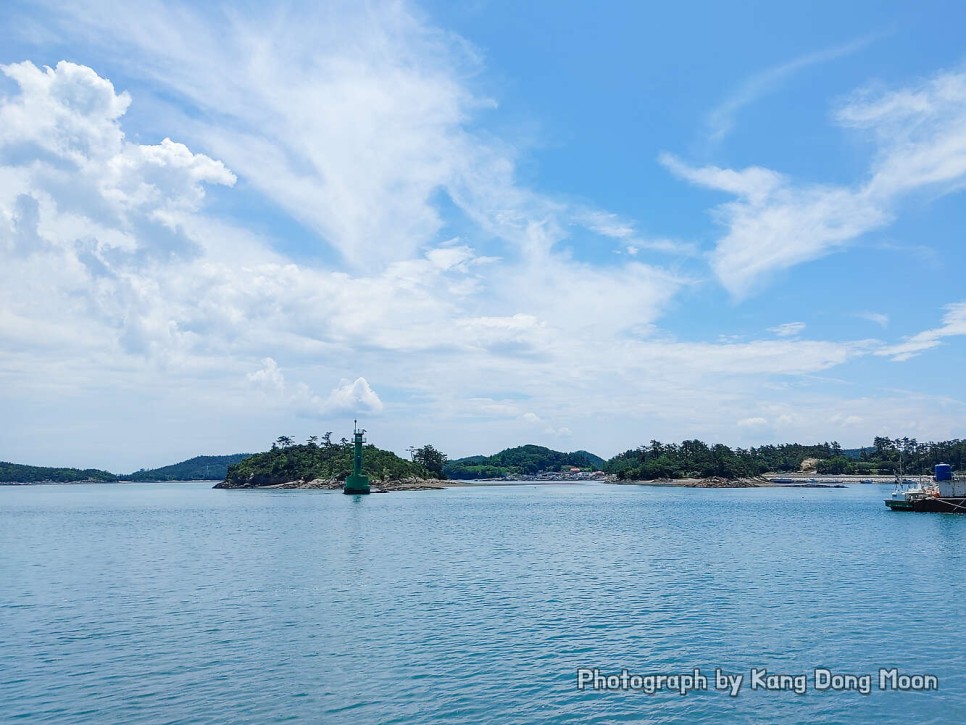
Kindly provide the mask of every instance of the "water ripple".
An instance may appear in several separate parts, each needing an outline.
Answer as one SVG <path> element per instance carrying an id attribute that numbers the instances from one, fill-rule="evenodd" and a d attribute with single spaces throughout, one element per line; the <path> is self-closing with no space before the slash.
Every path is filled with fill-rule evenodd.
<path id="1" fill-rule="evenodd" d="M 882 505 L 883 489 L 707 491 L 595 485 L 490 487 L 355 498 L 314 491 L 212 491 L 200 485 L 18 487 L 0 491 L 0 696 L 8 720 L 67 722 L 483 722 L 835 722 L 839 721 L 948 722 L 966 719 L 966 638 L 954 623 L 966 586 L 958 575 L 966 558 L 966 517 L 890 513 Z M 580 666 L 637 673 L 732 672 L 811 673 L 816 666 L 847 673 L 875 673 L 881 667 L 939 676 L 939 693 L 743 691 L 734 699 L 721 692 L 661 693 L 578 691 L 575 673 Z"/>

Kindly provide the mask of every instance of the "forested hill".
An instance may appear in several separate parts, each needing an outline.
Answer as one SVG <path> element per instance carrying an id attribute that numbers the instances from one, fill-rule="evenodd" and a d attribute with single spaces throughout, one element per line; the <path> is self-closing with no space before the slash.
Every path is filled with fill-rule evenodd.
<path id="1" fill-rule="evenodd" d="M 474 456 L 448 461 L 444 466 L 443 470 L 447 478 L 467 480 L 486 478 L 498 478 L 537 474 L 543 472 L 556 472 L 576 467 L 585 470 L 600 470 L 606 462 L 597 455 L 581 450 L 573 452 L 562 452 L 535 445 L 525 445 L 507 449 L 490 456 Z"/>
<path id="2" fill-rule="evenodd" d="M 663 444 L 656 440 L 618 455 L 608 461 L 603 469 L 621 479 L 633 480 L 670 479 L 713 476 L 731 479 L 757 476 L 766 472 L 798 472 L 807 461 L 814 465 L 813 470 L 820 474 L 845 474 L 874 475 L 891 474 L 900 470 L 907 474 L 930 474 L 934 465 L 941 462 L 951 464 L 955 470 L 962 471 L 966 460 L 966 441 L 958 439 L 948 441 L 922 443 L 910 438 L 894 439 L 876 436 L 871 447 L 843 450 L 836 441 L 810 445 L 792 444 L 766 445 L 746 449 L 729 447 L 722 444 L 709 445 L 699 440 L 688 440 L 678 444 Z"/>
<path id="3" fill-rule="evenodd" d="M 247 453 L 219 456 L 199 456 L 171 465 L 155 469 L 142 469 L 129 475 L 123 476 L 123 480 L 134 481 L 179 481 L 202 480 L 224 480 L 229 465 L 238 463 L 253 454 Z"/>
<path id="4" fill-rule="evenodd" d="M 114 474 L 106 471 L 95 469 L 87 469 L 42 467 L 17 464 L 6 462 L 0 462 L 0 482 L 11 483 L 30 483 L 53 482 L 63 483 L 76 482 L 116 482 L 119 478 Z"/>
<path id="5" fill-rule="evenodd" d="M 352 472 L 354 451 L 353 444 L 343 439 L 342 443 L 331 443 L 326 435 L 320 443 L 313 439 L 304 445 L 293 444 L 289 438 L 281 437 L 269 451 L 252 455 L 237 463 L 229 466 L 223 483 L 218 484 L 217 488 L 250 488 L 294 481 L 309 481 L 317 479 L 343 479 Z M 427 468 L 420 464 L 402 459 L 392 452 L 380 449 L 371 444 L 364 446 L 363 461 L 363 471 L 375 482 L 412 478 L 421 479 L 430 479 L 435 477 Z"/>

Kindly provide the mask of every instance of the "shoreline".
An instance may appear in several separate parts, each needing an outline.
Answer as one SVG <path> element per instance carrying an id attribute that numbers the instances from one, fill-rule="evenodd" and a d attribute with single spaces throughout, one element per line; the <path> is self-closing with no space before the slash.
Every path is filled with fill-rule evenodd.
<path id="1" fill-rule="evenodd" d="M 827 474 L 793 473 L 787 474 L 766 473 L 759 477 L 732 479 L 725 479 L 716 477 L 700 478 L 607 481 L 616 485 L 631 485 L 665 487 L 706 488 L 830 488 L 851 485 L 889 484 L 894 482 L 895 476 L 843 474 L 839 475 Z"/>
<path id="2" fill-rule="evenodd" d="M 370 483 L 374 492 L 436 490 L 481 486 L 558 485 L 563 484 L 576 485 L 590 483 L 663 487 L 702 488 L 754 488 L 758 487 L 823 488 L 857 484 L 886 484 L 895 482 L 895 475 L 815 474 L 797 472 L 784 474 L 769 473 L 753 478 L 725 479 L 716 477 L 700 478 L 635 480 L 618 480 L 612 477 L 582 478 L 563 476 L 556 478 L 546 478 L 446 480 L 440 479 L 397 479 Z M 257 486 L 223 486 L 224 481 L 199 479 L 182 481 L 46 481 L 14 482 L 0 481 L 0 486 L 93 485 L 111 485 L 141 483 L 214 483 L 213 488 L 228 490 L 285 490 L 294 489 L 341 490 L 343 481 L 335 479 L 317 479 L 310 481 L 293 481 Z M 906 476 L 911 480 L 917 480 L 920 476 Z"/>

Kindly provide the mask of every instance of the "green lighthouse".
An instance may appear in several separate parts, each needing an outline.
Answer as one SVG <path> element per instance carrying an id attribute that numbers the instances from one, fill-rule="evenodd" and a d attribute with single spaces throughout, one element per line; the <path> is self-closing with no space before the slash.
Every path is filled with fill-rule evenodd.
<path id="1" fill-rule="evenodd" d="M 368 476 L 362 473 L 364 434 L 366 430 L 359 430 L 357 426 L 357 421 L 354 421 L 354 458 L 353 473 L 347 476 L 343 490 L 344 494 L 370 494 L 370 488 Z"/>

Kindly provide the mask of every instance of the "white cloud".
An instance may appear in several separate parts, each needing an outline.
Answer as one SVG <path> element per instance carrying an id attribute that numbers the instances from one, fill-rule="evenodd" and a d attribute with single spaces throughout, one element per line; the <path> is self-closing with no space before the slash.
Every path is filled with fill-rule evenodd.
<path id="1" fill-rule="evenodd" d="M 966 72 L 951 72 L 940 74 L 918 85 L 884 93 L 865 89 L 853 95 L 837 112 L 837 119 L 844 125 L 875 136 L 879 144 L 879 154 L 872 170 L 872 177 L 867 186 L 868 194 L 887 199 L 925 187 L 938 187 L 941 192 L 962 188 L 966 171 Z"/>
<path id="2" fill-rule="evenodd" d="M 806 327 L 806 323 L 802 322 L 790 322 L 768 328 L 769 331 L 780 337 L 793 337 L 799 335 Z"/>
<path id="3" fill-rule="evenodd" d="M 571 429 L 565 426 L 562 426 L 558 428 L 549 427 L 543 430 L 544 434 L 550 435 L 557 438 L 570 438 L 573 434 Z"/>
<path id="4" fill-rule="evenodd" d="M 887 314 L 883 313 L 869 312 L 863 312 L 855 313 L 855 316 L 872 322 L 883 328 L 888 327 L 890 319 Z"/>
<path id="5" fill-rule="evenodd" d="M 614 214 L 598 210 L 584 210 L 577 215 L 577 219 L 590 230 L 600 235 L 620 242 L 624 252 L 632 256 L 637 255 L 640 251 L 645 250 L 682 256 L 695 256 L 698 252 L 693 244 L 662 237 L 652 238 L 641 236 L 635 229 L 632 223 Z"/>
<path id="6" fill-rule="evenodd" d="M 324 403 L 320 412 L 329 413 L 366 413 L 373 414 L 381 412 L 384 406 L 378 395 L 372 389 L 364 377 L 358 377 L 354 381 L 342 380 L 338 386 L 333 389 Z"/>
<path id="7" fill-rule="evenodd" d="M 892 222 L 897 204 L 904 195 L 926 188 L 944 193 L 960 189 L 966 181 L 966 73 L 944 73 L 914 87 L 887 92 L 863 91 L 852 96 L 837 110 L 836 117 L 843 125 L 870 133 L 878 142 L 878 154 L 866 182 L 855 186 L 798 183 L 771 170 L 755 167 L 739 170 L 714 167 L 691 167 L 668 153 L 659 158 L 670 171 L 692 183 L 734 194 L 738 199 L 717 206 L 714 216 L 726 228 L 711 257 L 712 266 L 721 283 L 737 298 L 744 297 L 764 283 L 771 274 L 820 257 Z"/>
<path id="8" fill-rule="evenodd" d="M 184 223 L 203 205 L 205 184 L 233 185 L 235 178 L 222 164 L 168 139 L 156 146 L 127 142 L 119 123 L 131 100 L 90 69 L 66 62 L 42 70 L 28 62 L 0 67 L 3 73 L 16 81 L 20 93 L 1 100 L 0 113 L 0 251 L 10 255 L 0 267 L 0 297 L 8 311 L 0 336 L 35 319 L 45 326 L 50 341 L 71 340 L 82 329 L 89 345 L 118 344 L 132 353 L 171 358 L 183 354 L 192 338 L 164 309 L 173 303 L 161 297 L 162 283 L 154 266 L 192 258 L 200 244 L 185 233 Z"/>
<path id="9" fill-rule="evenodd" d="M 737 425 L 742 428 L 762 428 L 768 426 L 769 424 L 768 420 L 762 417 L 749 417 L 737 421 Z"/>
<path id="10" fill-rule="evenodd" d="M 669 154 L 660 159 L 670 170 L 694 183 L 736 194 L 740 199 L 719 206 L 714 214 L 727 230 L 711 256 L 712 267 L 722 284 L 737 298 L 745 297 L 756 287 L 766 282 L 767 275 L 819 257 L 869 231 L 887 223 L 892 218 L 878 201 L 866 193 L 828 185 L 798 186 L 772 171 L 754 167 L 739 171 L 714 167 L 690 168 Z"/>
<path id="11" fill-rule="evenodd" d="M 314 393 L 308 385 L 302 382 L 292 385 L 288 383 L 277 362 L 271 357 L 262 360 L 262 368 L 246 375 L 247 380 L 250 385 L 266 394 L 268 401 L 303 415 L 311 417 L 345 414 L 377 414 L 383 411 L 384 404 L 365 378 L 359 377 L 352 381 L 343 378 L 325 399 Z"/>
<path id="12" fill-rule="evenodd" d="M 0 100 L 0 399 L 7 411 L 70 410 L 70 421 L 90 419 L 101 407 L 137 400 L 137 410 L 158 409 L 157 428 L 143 433 L 196 447 L 199 434 L 225 452 L 254 448 L 296 424 L 308 427 L 346 414 L 375 415 L 387 408 L 402 413 L 380 418 L 380 441 L 433 442 L 454 455 L 532 437 L 547 445 L 570 434 L 588 449 L 616 447 L 612 423 L 617 418 L 629 444 L 653 423 L 682 437 L 733 435 L 736 419 L 766 419 L 780 432 L 806 430 L 835 408 L 757 410 L 763 397 L 784 398 L 787 387 L 879 349 L 877 341 L 822 342 L 787 338 L 709 343 L 679 341 L 656 328 L 665 309 L 696 281 L 681 271 L 644 263 L 644 250 L 686 256 L 696 253 L 692 245 L 638 232 L 636 223 L 523 188 L 515 178 L 513 145 L 475 131 L 473 113 L 482 103 L 462 71 L 476 67 L 471 48 L 412 17 L 405 5 L 324 4 L 312 12 L 338 14 L 338 22 L 311 23 L 271 10 L 256 18 L 225 18 L 196 6 L 90 4 L 69 18 L 64 33 L 118 39 L 117 52 L 138 60 L 125 66 L 130 95 L 90 68 L 63 63 L 45 71 L 24 63 L 9 67 L 23 89 Z M 255 201 L 295 217 L 348 262 L 284 253 L 287 242 L 218 215 L 206 203 L 212 185 L 222 186 L 217 213 Z M 688 178 L 742 195 L 744 205 L 766 207 L 796 184 L 770 170 L 693 169 L 668 156 L 667 163 Z M 594 265 L 566 254 L 568 236 L 596 235 L 607 250 L 636 248 L 638 257 Z M 133 118 L 149 102 L 160 143 L 135 144 Z M 47 437 L 24 425 L 0 442 L 13 451 Z M 452 206 L 458 209 L 459 238 L 440 225 Z M 133 414 L 117 435 L 138 436 Z M 112 465 L 95 457 L 66 462 Z M 74 452 L 93 457 L 79 438 Z M 121 420 L 105 408 L 103 422 Z M 325 43 L 310 37 L 322 27 Z"/>
<path id="13" fill-rule="evenodd" d="M 264 6 L 243 15 L 229 10 L 143 3 L 138 8 L 93 2 L 62 10 L 65 20 L 111 42 L 119 54 L 136 53 L 142 60 L 132 71 L 147 74 L 152 82 L 168 89 L 201 117 L 218 119 L 217 126 L 174 114 L 170 120 L 214 152 L 262 194 L 314 231 L 355 270 L 377 268 L 408 258 L 437 235 L 443 224 L 434 198 L 447 193 L 455 202 L 476 204 L 474 211 L 492 215 L 497 210 L 480 208 L 491 198 L 499 204 L 513 163 L 506 148 L 467 132 L 464 124 L 477 110 L 493 103 L 470 92 L 465 79 L 479 67 L 475 51 L 463 40 L 425 24 L 403 3 L 378 3 L 372 7 L 345 2 L 302 6 L 298 18 L 280 6 Z"/>
<path id="14" fill-rule="evenodd" d="M 28 61 L 20 63 L 0 66 L 0 71 L 18 84 L 21 96 L 0 106 L 0 141 L 7 149 L 29 145 L 80 166 L 112 158 L 122 151 L 124 140 L 116 121 L 127 110 L 131 97 L 125 93 L 115 94 L 113 85 L 89 68 L 63 61 L 54 69 L 41 70 Z"/>
<path id="15" fill-rule="evenodd" d="M 261 369 L 247 375 L 247 380 L 257 386 L 279 393 L 284 393 L 285 389 L 285 381 L 284 376 L 275 360 L 271 358 L 265 358 Z"/>
<path id="16" fill-rule="evenodd" d="M 926 350 L 938 347 L 941 343 L 943 338 L 954 336 L 966 335 L 966 302 L 959 302 L 946 306 L 946 312 L 943 317 L 943 326 L 926 330 L 908 338 L 904 342 L 883 348 L 875 353 L 878 355 L 891 357 L 893 361 L 899 362 L 907 360 Z"/>
<path id="17" fill-rule="evenodd" d="M 838 59 L 856 52 L 868 46 L 877 37 L 870 35 L 844 44 L 804 55 L 759 73 L 746 81 L 730 96 L 709 113 L 707 124 L 711 142 L 719 142 L 733 129 L 738 111 L 768 93 L 777 90 L 781 84 L 808 67 Z"/>

